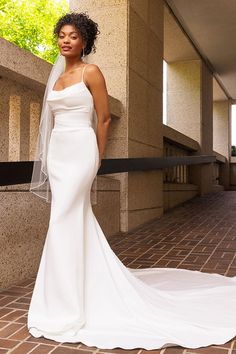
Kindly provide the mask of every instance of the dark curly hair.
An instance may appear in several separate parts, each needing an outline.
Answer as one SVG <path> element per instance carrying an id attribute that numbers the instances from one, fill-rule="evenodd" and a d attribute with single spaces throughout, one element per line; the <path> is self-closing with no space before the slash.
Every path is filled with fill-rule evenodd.
<path id="1" fill-rule="evenodd" d="M 98 24 L 89 18 L 89 15 L 85 12 L 86 13 L 81 12 L 81 13 L 74 12 L 72 11 L 62 16 L 56 23 L 53 31 L 54 37 L 56 40 L 58 38 L 61 28 L 65 25 L 72 25 L 78 30 L 81 35 L 83 40 L 86 42 L 86 46 L 84 49 L 84 55 L 88 55 L 89 54 L 93 51 L 94 54 L 96 51 L 96 47 L 94 43 L 97 37 L 97 36 L 100 32 L 98 28 Z"/>

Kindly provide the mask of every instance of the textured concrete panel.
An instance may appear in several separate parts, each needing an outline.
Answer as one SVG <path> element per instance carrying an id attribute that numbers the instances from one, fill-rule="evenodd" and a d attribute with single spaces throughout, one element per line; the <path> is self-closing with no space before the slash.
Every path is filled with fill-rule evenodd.
<path id="1" fill-rule="evenodd" d="M 20 161 L 20 128 L 21 124 L 20 120 L 21 106 L 21 97 L 18 95 L 11 95 L 9 101 L 9 145 L 8 160 L 11 161 Z"/>
<path id="2" fill-rule="evenodd" d="M 226 101 L 215 101 L 213 104 L 213 150 L 227 157 L 229 156 L 230 133 L 229 131 L 230 121 L 230 105 L 228 100 L 224 100 Z"/>
<path id="3" fill-rule="evenodd" d="M 201 119 L 200 104 L 201 96 L 200 92 L 201 88 L 201 62 L 197 59 L 192 61 L 185 61 L 172 63 L 168 65 L 168 95 L 167 100 L 168 104 L 167 111 L 167 122 L 169 126 L 175 129 L 197 141 L 200 142 L 201 137 L 200 130 Z"/>

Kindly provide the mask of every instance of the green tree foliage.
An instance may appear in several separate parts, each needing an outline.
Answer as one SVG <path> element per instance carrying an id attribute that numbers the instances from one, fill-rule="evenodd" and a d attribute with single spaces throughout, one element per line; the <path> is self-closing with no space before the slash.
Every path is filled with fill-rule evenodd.
<path id="1" fill-rule="evenodd" d="M 68 0 L 0 0 L 0 36 L 22 48 L 29 50 L 34 54 L 54 64 L 54 62 L 58 53 L 58 48 L 55 40 L 53 36 L 53 28 L 59 17 L 60 17 L 69 11 Z"/>

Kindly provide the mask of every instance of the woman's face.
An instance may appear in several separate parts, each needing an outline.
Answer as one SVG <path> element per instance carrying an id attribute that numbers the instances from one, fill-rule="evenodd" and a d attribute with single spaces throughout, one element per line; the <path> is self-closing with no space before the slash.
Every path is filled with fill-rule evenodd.
<path id="1" fill-rule="evenodd" d="M 72 25 L 64 25 L 61 29 L 58 36 L 58 44 L 60 51 L 60 53 L 66 57 L 72 57 L 80 55 L 81 52 L 83 48 L 83 41 L 81 36 L 77 29 Z"/>

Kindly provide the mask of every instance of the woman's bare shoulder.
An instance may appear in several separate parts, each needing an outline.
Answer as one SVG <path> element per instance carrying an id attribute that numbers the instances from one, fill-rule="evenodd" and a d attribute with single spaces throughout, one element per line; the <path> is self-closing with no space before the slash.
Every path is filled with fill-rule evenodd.
<path id="1" fill-rule="evenodd" d="M 92 63 L 87 63 L 86 66 L 87 66 L 86 69 L 87 72 L 95 73 L 97 72 L 101 72 L 101 71 L 100 67 L 96 64 Z"/>
<path id="2" fill-rule="evenodd" d="M 93 80 L 91 81 L 98 79 L 96 80 L 103 79 L 104 81 L 104 77 L 102 72 L 100 68 L 97 64 L 92 63 L 88 63 L 87 65 L 86 72 L 86 78 L 87 76 L 88 80 Z"/>

